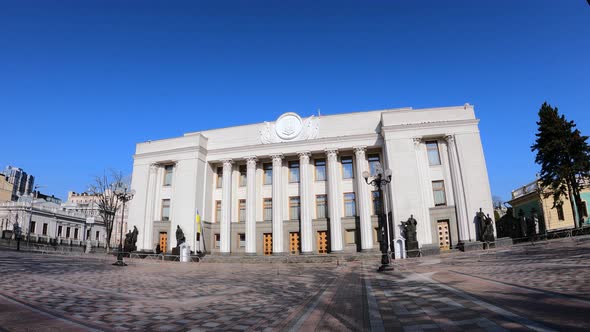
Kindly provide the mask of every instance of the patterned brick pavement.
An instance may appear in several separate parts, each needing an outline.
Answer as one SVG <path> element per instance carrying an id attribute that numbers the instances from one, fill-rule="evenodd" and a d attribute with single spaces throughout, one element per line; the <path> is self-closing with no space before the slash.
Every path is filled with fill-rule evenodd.
<path id="1" fill-rule="evenodd" d="M 589 272 L 590 242 L 580 238 L 575 240 L 567 239 L 481 253 L 464 253 L 396 262 L 396 271 L 382 274 L 375 272 L 376 262 L 369 261 L 334 264 L 249 264 L 154 262 L 129 260 L 129 267 L 114 267 L 109 260 L 55 256 L 0 251 L 0 330 L 17 331 L 139 330 L 160 331 L 271 331 L 275 330 L 310 331 L 359 331 L 363 330 L 444 331 L 573 330 L 590 328 L 580 317 L 590 309 L 590 287 L 584 281 Z M 14 319 L 15 314 L 34 318 L 26 320 Z"/>

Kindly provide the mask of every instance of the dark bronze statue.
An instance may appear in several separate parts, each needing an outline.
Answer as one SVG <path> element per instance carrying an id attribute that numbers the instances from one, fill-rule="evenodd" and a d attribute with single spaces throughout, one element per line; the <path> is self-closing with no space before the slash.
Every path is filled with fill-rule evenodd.
<path id="1" fill-rule="evenodd" d="M 419 244 L 417 240 L 417 220 L 411 215 L 409 219 L 401 224 L 404 229 L 404 233 L 407 255 L 409 257 L 417 257 L 419 254 Z"/>
<path id="2" fill-rule="evenodd" d="M 133 231 L 130 230 L 125 236 L 124 245 L 124 252 L 129 253 L 137 250 L 136 244 L 137 240 L 138 232 L 138 230 L 135 225 Z"/>
<path id="3" fill-rule="evenodd" d="M 413 214 L 407 221 L 403 222 L 402 222 L 404 229 L 404 234 L 407 242 L 417 241 L 416 232 L 417 221 L 413 218 Z"/>
<path id="4" fill-rule="evenodd" d="M 178 224 L 177 228 L 176 233 L 177 246 L 179 246 L 183 243 L 186 242 L 185 236 L 182 230 Z"/>
<path id="5" fill-rule="evenodd" d="M 494 230 L 493 221 L 489 215 L 489 214 L 486 216 L 484 216 L 484 222 L 482 234 L 482 240 L 485 242 L 495 242 Z"/>

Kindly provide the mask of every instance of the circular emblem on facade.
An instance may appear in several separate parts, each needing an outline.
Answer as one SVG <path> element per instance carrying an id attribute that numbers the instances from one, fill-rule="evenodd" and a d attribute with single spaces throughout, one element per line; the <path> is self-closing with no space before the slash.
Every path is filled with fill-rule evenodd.
<path id="1" fill-rule="evenodd" d="M 278 118 L 276 122 L 275 129 L 277 136 L 284 140 L 289 140 L 294 138 L 298 136 L 301 132 L 303 128 L 302 120 L 298 114 L 290 112 L 282 115 Z"/>

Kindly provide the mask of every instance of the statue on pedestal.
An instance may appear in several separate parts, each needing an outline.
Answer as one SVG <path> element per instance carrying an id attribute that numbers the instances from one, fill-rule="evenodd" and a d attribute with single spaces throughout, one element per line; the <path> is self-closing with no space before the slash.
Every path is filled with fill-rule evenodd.
<path id="1" fill-rule="evenodd" d="M 130 230 L 125 236 L 124 246 L 124 250 L 127 254 L 126 255 L 129 253 L 137 250 L 136 244 L 137 240 L 138 232 L 138 230 L 135 225 L 133 231 Z"/>
<path id="2" fill-rule="evenodd" d="M 417 222 L 415 218 L 414 219 L 412 214 L 409 219 L 401 224 L 404 229 L 404 233 L 407 255 L 408 253 L 408 257 L 417 257 L 419 254 L 419 245 L 417 239 L 417 232 L 416 234 L 417 226 Z"/>
<path id="3" fill-rule="evenodd" d="M 175 255 L 180 255 L 180 245 L 185 242 L 186 242 L 186 239 L 184 233 L 180 227 L 181 226 L 177 225 L 176 236 L 177 245 L 176 247 L 172 249 L 172 254 Z"/>
<path id="4" fill-rule="evenodd" d="M 484 222 L 482 234 L 482 240 L 486 242 L 495 242 L 494 230 L 493 221 L 489 215 L 489 214 L 486 216 L 484 216 Z"/>
<path id="5" fill-rule="evenodd" d="M 177 246 L 179 246 L 186 241 L 184 234 L 182 230 L 178 224 L 177 228 L 176 233 Z"/>

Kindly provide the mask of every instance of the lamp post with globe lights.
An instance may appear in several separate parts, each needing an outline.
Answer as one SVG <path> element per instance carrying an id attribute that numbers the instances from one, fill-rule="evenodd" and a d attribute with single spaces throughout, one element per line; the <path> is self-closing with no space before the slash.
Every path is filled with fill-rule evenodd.
<path id="1" fill-rule="evenodd" d="M 391 264 L 391 260 L 390 253 L 393 249 L 390 244 L 389 237 L 393 228 L 390 220 L 386 217 L 386 212 L 384 208 L 384 201 L 383 190 L 391 181 L 391 169 L 383 170 L 380 163 L 376 163 L 374 174 L 371 175 L 368 170 L 363 172 L 363 176 L 367 184 L 377 188 L 378 190 L 380 202 L 380 209 L 378 217 L 378 223 L 380 234 L 380 249 L 382 253 L 381 265 L 378 269 L 379 272 L 393 270 L 393 266 Z"/>
<path id="2" fill-rule="evenodd" d="M 120 231 L 120 239 L 117 257 L 117 261 L 112 265 L 119 266 L 127 266 L 123 260 L 123 248 L 122 244 L 123 230 L 123 226 L 125 206 L 126 202 L 130 201 L 133 197 L 135 193 L 135 190 L 128 190 L 127 186 L 121 183 L 117 187 L 114 192 L 118 200 L 122 201 L 122 213 Z"/>

